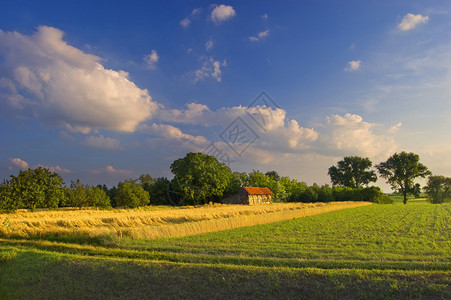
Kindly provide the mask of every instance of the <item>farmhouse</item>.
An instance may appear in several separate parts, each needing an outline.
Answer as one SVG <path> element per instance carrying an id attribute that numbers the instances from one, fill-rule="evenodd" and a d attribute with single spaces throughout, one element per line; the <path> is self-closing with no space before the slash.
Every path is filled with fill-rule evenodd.
<path id="1" fill-rule="evenodd" d="M 225 199 L 221 202 L 224 204 L 264 204 L 271 203 L 272 199 L 272 191 L 267 187 L 243 187 L 238 194 Z"/>

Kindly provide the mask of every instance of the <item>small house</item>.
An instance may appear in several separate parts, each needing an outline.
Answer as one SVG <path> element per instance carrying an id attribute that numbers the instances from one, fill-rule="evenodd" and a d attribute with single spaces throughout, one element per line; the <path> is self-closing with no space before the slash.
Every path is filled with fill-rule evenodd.
<path id="1" fill-rule="evenodd" d="M 257 204 L 267 204 L 272 202 L 272 191 L 267 187 L 242 187 L 239 193 L 233 196 L 223 199 L 222 204 L 246 204 L 250 205 Z"/>

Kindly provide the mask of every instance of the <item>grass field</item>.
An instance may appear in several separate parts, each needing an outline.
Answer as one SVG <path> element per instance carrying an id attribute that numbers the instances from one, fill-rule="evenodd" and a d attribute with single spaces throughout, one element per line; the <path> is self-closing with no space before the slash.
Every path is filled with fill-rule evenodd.
<path id="1" fill-rule="evenodd" d="M 124 298 L 131 299 L 154 298 L 164 299 L 185 298 L 217 299 L 222 298 L 309 298 L 346 298 L 395 299 L 404 298 L 451 299 L 451 204 L 433 205 L 421 200 L 406 204 L 375 205 L 352 208 L 267 224 L 177 238 L 145 239 L 120 238 L 116 235 L 89 236 L 48 236 L 44 239 L 0 239 L 0 298 L 10 299 L 35 298 L 60 298 L 69 299 L 92 298 L 101 299 Z"/>

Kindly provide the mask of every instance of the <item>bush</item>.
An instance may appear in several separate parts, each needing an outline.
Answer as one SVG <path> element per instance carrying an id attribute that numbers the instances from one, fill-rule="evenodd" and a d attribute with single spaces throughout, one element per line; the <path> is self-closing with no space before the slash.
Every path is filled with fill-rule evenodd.
<path id="1" fill-rule="evenodd" d="M 150 201 L 150 197 L 148 192 L 143 189 L 139 184 L 134 181 L 126 181 L 118 183 L 118 188 L 117 193 L 115 197 L 116 203 L 117 206 L 121 206 L 133 208 L 137 207 L 142 206 L 148 205 Z"/>

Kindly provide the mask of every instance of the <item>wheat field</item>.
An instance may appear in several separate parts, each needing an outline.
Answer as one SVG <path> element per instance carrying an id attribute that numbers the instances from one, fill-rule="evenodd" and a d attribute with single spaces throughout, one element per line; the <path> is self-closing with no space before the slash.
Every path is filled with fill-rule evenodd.
<path id="1" fill-rule="evenodd" d="M 162 209 L 156 207 L 133 209 L 118 209 L 106 210 L 84 209 L 69 209 L 45 210 L 33 212 L 25 211 L 19 211 L 13 214 L 0 214 L 0 236 L 7 237 L 19 237 L 23 238 L 36 237 L 43 237 L 49 235 L 63 235 L 67 234 L 82 235 L 93 237 L 98 235 L 111 234 L 121 237 L 154 239 L 164 237 L 178 237 L 268 223 L 318 214 L 348 208 L 369 205 L 372 204 L 367 202 L 333 202 L 329 203 L 277 203 L 251 206 L 243 205 L 224 205 L 218 204 L 193 207 L 169 207 Z"/>

